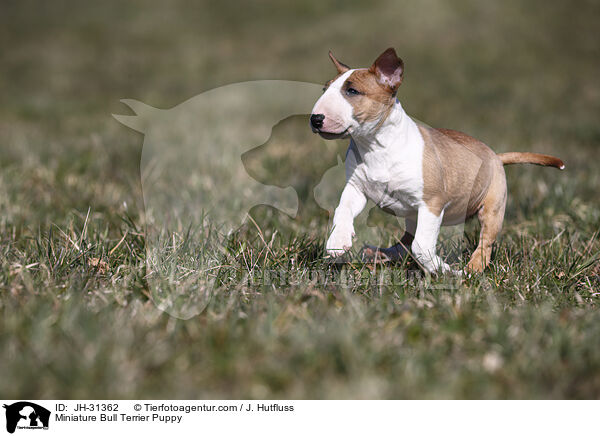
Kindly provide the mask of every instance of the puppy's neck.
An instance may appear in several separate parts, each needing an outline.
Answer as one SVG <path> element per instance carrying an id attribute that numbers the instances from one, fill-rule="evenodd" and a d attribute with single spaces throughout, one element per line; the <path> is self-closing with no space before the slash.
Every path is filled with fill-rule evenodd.
<path id="1" fill-rule="evenodd" d="M 402 107 L 401 103 L 396 99 L 384 120 L 375 122 L 371 125 L 362 126 L 360 130 L 351 135 L 352 139 L 356 145 L 361 155 L 388 151 L 391 148 L 396 149 L 407 144 L 409 135 L 411 131 L 415 126 L 414 122 L 406 113 Z"/>

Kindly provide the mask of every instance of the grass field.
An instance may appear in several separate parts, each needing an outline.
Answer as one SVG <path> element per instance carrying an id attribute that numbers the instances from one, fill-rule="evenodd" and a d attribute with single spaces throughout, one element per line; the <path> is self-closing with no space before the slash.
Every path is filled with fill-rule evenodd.
<path id="1" fill-rule="evenodd" d="M 600 141 L 600 47 L 597 36 L 600 8 L 598 1 L 518 1 L 494 2 L 429 0 L 418 2 L 305 1 L 288 4 L 267 0 L 240 5 L 236 2 L 111 2 L 3 2 L 0 25 L 0 393 L 6 398 L 560 398 L 600 398 L 600 214 L 598 156 Z M 322 258 L 328 216 L 310 198 L 325 169 L 335 164 L 344 144 L 316 142 L 303 119 L 291 119 L 279 126 L 263 151 L 244 155 L 244 164 L 252 177 L 282 180 L 297 190 L 303 211 L 295 220 L 264 206 L 252 209 L 255 223 L 247 223 L 223 248 L 223 265 L 227 267 L 203 312 L 186 320 L 170 316 L 155 306 L 146 266 L 146 232 L 150 219 L 145 212 L 140 169 L 144 136 L 116 122 L 111 113 L 129 114 L 119 99 L 132 98 L 166 109 L 212 88 L 247 80 L 282 79 L 322 84 L 334 75 L 326 51 L 353 66 L 368 66 L 387 46 L 394 46 L 407 66 L 399 97 L 408 113 L 430 125 L 466 131 L 499 151 L 536 151 L 557 155 L 567 162 L 565 172 L 528 166 L 507 168 L 509 195 L 505 224 L 489 270 L 456 283 L 404 273 L 408 265 L 374 271 L 358 263 L 343 269 L 354 281 L 311 280 L 313 271 L 334 271 Z M 376 212 L 369 217 L 389 243 L 400 237 L 398 224 Z M 477 223 L 466 225 L 463 264 L 476 244 Z M 234 281 L 235 277 L 264 277 L 266 271 L 283 271 L 288 275 L 284 281 Z M 179 290 L 194 300 L 197 284 L 181 281 Z"/>

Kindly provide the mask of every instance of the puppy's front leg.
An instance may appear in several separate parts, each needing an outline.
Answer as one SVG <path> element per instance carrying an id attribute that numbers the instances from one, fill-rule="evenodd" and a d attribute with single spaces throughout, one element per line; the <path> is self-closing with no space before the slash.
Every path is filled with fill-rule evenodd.
<path id="1" fill-rule="evenodd" d="M 436 253 L 436 245 L 439 232 L 443 217 L 443 210 L 438 216 L 431 212 L 427 206 L 418 209 L 417 226 L 413 243 L 412 241 L 411 249 L 413 254 L 419 263 L 430 273 L 435 274 L 441 270 L 441 272 L 454 272 Z"/>
<path id="2" fill-rule="evenodd" d="M 351 248 L 354 231 L 353 220 L 365 207 L 367 200 L 364 194 L 351 183 L 347 183 L 342 193 L 340 202 L 334 213 L 332 232 L 328 239 L 326 246 L 327 254 L 333 257 L 339 256 Z"/>

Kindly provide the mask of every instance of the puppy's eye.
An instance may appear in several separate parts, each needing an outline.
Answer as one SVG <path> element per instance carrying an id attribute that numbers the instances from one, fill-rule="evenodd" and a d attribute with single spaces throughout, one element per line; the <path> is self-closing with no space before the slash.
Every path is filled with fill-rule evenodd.
<path id="1" fill-rule="evenodd" d="M 349 87 L 348 89 L 347 87 L 346 93 L 349 95 L 359 95 L 362 93 L 357 90 L 353 88 Z"/>

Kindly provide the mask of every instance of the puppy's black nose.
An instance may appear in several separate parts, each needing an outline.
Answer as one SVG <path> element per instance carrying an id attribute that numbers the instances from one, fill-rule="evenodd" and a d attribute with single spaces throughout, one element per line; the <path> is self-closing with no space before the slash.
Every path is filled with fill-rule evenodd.
<path id="1" fill-rule="evenodd" d="M 316 129 L 320 129 L 323 125 L 323 121 L 325 117 L 323 114 L 312 114 L 310 118 L 310 122 L 312 127 Z"/>

